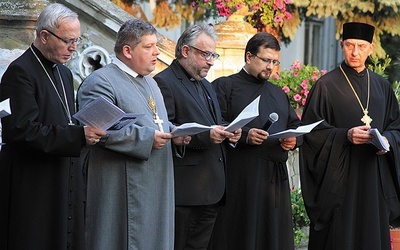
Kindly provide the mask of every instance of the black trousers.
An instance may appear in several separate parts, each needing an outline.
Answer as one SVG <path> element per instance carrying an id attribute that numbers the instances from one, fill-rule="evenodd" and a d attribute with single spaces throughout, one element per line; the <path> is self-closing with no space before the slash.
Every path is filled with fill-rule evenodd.
<path id="1" fill-rule="evenodd" d="M 198 250 L 203 249 L 207 249 L 208 244 L 211 236 L 219 207 L 218 203 L 213 205 L 191 206 L 175 206 L 175 250 L 185 250 L 194 249 Z"/>

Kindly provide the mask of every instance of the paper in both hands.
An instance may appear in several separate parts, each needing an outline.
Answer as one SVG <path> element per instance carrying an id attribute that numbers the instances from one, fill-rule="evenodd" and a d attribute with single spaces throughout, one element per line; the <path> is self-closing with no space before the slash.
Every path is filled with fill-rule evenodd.
<path id="1" fill-rule="evenodd" d="M 260 96 L 259 96 L 245 107 L 241 113 L 224 129 L 225 131 L 232 132 L 236 130 L 241 128 L 256 117 L 257 117 L 259 113 L 258 109 L 259 105 Z M 210 130 L 218 125 L 207 126 L 193 122 L 191 123 L 185 123 L 177 127 L 171 132 L 175 137 L 180 136 L 193 135 Z"/>
<path id="2" fill-rule="evenodd" d="M 369 143 L 374 145 L 377 149 L 381 150 L 390 151 L 390 147 L 386 141 L 383 138 L 381 134 L 377 128 L 371 128 L 369 131 L 369 135 L 370 133 L 373 137 L 369 142 Z"/>
<path id="3" fill-rule="evenodd" d="M 259 115 L 259 106 L 260 96 L 259 96 L 254 100 L 242 110 L 242 111 L 224 130 L 229 132 L 233 132 L 241 128 L 247 124 Z"/>
<path id="4" fill-rule="evenodd" d="M 269 135 L 268 138 L 290 138 L 295 137 L 306 134 L 310 132 L 319 124 L 324 120 L 320 120 L 311 124 L 297 127 L 299 128 L 294 129 L 290 129 Z"/>
<path id="5" fill-rule="evenodd" d="M 107 130 L 108 133 L 116 132 L 134 122 L 144 114 L 128 114 L 108 100 L 101 96 L 95 100 L 72 116 L 83 124 L 89 126 L 103 130 Z"/>
<path id="6" fill-rule="evenodd" d="M 2 118 L 11 114 L 10 101 L 10 100 L 8 97 L 7 99 L 1 102 L 0 103 L 0 118 Z"/>

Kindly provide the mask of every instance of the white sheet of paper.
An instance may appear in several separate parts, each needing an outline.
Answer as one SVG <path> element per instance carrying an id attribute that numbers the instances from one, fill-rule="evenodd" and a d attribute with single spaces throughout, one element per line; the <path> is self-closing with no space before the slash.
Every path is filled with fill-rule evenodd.
<path id="1" fill-rule="evenodd" d="M 320 120 L 311 124 L 297 127 L 299 128 L 294 129 L 290 129 L 269 135 L 268 138 L 287 138 L 296 137 L 311 132 L 311 130 L 323 121 L 324 120 Z"/>
<path id="2" fill-rule="evenodd" d="M 10 99 L 8 98 L 4 100 L 5 101 L 0 102 L 0 118 L 2 118 L 11 114 L 10 103 Z"/>
<path id="3" fill-rule="evenodd" d="M 223 130 L 230 132 L 232 132 L 236 130 L 241 128 L 251 121 L 256 117 L 259 115 L 259 104 L 260 96 L 259 96 L 254 100 L 242 110 L 242 112 Z"/>
<path id="4" fill-rule="evenodd" d="M 203 125 L 193 122 L 191 123 L 185 123 L 179 126 L 175 127 L 175 128 L 171 133 L 176 137 L 180 136 L 193 135 L 210 130 L 214 127 L 213 126 L 209 126 Z"/>
<path id="5" fill-rule="evenodd" d="M 374 136 L 373 137 L 370 141 L 369 143 L 373 144 L 374 146 L 380 150 L 383 150 L 390 151 L 389 145 L 387 143 L 383 138 L 381 134 L 377 128 L 371 128 L 369 131 L 370 134 Z"/>

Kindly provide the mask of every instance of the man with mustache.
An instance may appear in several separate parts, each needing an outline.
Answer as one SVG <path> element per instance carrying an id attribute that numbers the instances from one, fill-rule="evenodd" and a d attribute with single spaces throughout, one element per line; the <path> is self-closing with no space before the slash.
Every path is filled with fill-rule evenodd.
<path id="1" fill-rule="evenodd" d="M 169 67 L 154 77 L 162 92 L 168 113 L 168 119 L 173 123 L 178 125 L 190 122 L 195 122 L 205 125 L 219 125 L 209 131 L 192 136 L 192 141 L 187 145 L 184 158 L 174 157 L 175 189 L 176 199 L 175 214 L 176 218 L 175 231 L 175 249 L 206 249 L 208 244 L 218 210 L 225 191 L 225 141 L 236 142 L 240 136 L 240 130 L 232 133 L 223 130 L 221 113 L 215 93 L 210 83 L 205 78 L 210 68 L 218 58 L 215 41 L 217 37 L 214 28 L 207 24 L 195 24 L 185 30 L 178 40 L 175 51 L 176 58 Z"/>
<path id="2" fill-rule="evenodd" d="M 251 101 L 260 95 L 259 116 L 243 127 L 243 132 L 236 148 L 229 148 L 227 152 L 227 174 L 226 205 L 222 207 L 218 215 L 212 238 L 212 249 L 221 250 L 247 249 L 262 250 L 293 250 L 293 227 L 291 213 L 289 184 L 286 163 L 289 150 L 293 150 L 301 142 L 295 138 L 268 138 L 268 134 L 291 128 L 296 128 L 300 122 L 285 93 L 278 87 L 272 84 L 268 80 L 275 66 L 279 65 L 279 56 L 280 46 L 276 38 L 267 33 L 257 33 L 248 41 L 244 54 L 245 65 L 239 73 L 217 79 L 212 83 L 216 90 L 223 118 L 230 123 Z M 268 129 L 263 127 L 272 112 L 278 113 L 279 119 Z"/>

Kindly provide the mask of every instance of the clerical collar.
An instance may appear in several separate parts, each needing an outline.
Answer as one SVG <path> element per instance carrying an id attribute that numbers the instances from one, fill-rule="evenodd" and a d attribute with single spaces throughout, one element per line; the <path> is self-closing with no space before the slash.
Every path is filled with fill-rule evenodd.
<path id="1" fill-rule="evenodd" d="M 188 73 L 184 67 L 180 64 L 178 60 L 175 59 L 174 61 L 177 65 L 182 71 L 191 82 L 198 82 L 198 80 L 197 80 Z M 201 81 L 200 79 L 199 81 Z"/>
<path id="2" fill-rule="evenodd" d="M 140 75 L 130 68 L 120 60 L 119 61 L 118 57 L 115 57 L 112 62 L 113 63 L 117 66 L 123 71 L 135 78 L 138 77 L 142 76 Z"/>
<path id="3" fill-rule="evenodd" d="M 367 72 L 367 68 L 366 67 L 360 72 L 358 72 L 353 68 L 348 65 L 347 65 L 345 61 L 343 61 L 341 65 L 346 74 L 353 75 L 353 76 L 362 77 L 366 76 Z"/>
<path id="4" fill-rule="evenodd" d="M 39 49 L 36 48 L 32 42 L 31 47 L 44 66 L 48 69 L 51 69 L 58 65 L 57 64 L 53 62 L 52 62 L 46 58 L 44 56 Z"/>
<path id="5" fill-rule="evenodd" d="M 269 82 L 265 80 L 261 80 L 248 73 L 248 71 L 243 67 L 241 71 L 240 70 L 239 75 L 246 79 L 246 80 L 250 82 L 259 84 L 262 83 Z"/>

